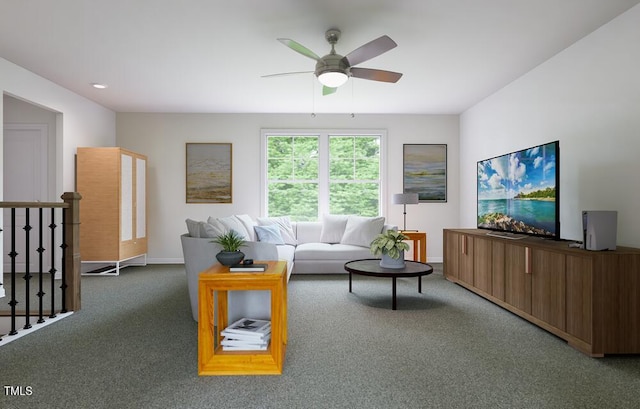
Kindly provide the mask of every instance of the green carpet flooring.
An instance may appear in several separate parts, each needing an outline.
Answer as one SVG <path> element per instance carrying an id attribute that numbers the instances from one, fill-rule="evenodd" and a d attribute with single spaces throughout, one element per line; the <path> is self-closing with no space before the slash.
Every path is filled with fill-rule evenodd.
<path id="1" fill-rule="evenodd" d="M 289 284 L 289 340 L 283 376 L 197 376 L 197 325 L 191 318 L 183 265 L 152 265 L 125 268 L 119 277 L 82 277 L 82 310 L 66 318 L 0 348 L 0 383 L 8 387 L 30 387 L 31 395 L 18 396 L 0 393 L 0 408 L 377 408 L 636 408 L 640 403 L 640 356 L 618 356 L 593 359 L 573 349 L 563 341 L 466 290 L 443 279 L 440 264 L 433 275 L 423 278 L 423 294 L 417 293 L 416 279 L 398 279 L 398 311 L 390 310 L 391 280 L 354 276 L 354 293 L 348 293 L 348 276 L 293 276 Z"/>

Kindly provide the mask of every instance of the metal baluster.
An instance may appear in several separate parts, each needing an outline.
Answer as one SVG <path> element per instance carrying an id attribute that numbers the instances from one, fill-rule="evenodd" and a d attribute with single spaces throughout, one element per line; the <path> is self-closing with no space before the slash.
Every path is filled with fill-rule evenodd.
<path id="1" fill-rule="evenodd" d="M 25 324 L 23 329 L 28 329 L 32 327 L 30 323 L 30 281 L 31 277 L 30 266 L 30 232 L 31 228 L 30 223 L 30 209 L 25 207 L 25 225 L 23 229 L 25 232 L 25 273 L 24 277 L 25 283 Z"/>
<path id="2" fill-rule="evenodd" d="M 66 279 L 66 252 L 67 244 L 65 240 L 66 234 L 65 235 L 66 227 L 66 216 L 64 211 L 62 211 L 62 245 L 61 243 L 62 254 L 61 263 L 62 261 L 61 270 L 62 278 L 61 282 L 62 296 L 62 306 L 61 313 L 67 313 L 66 302 L 66 290 L 67 286 Z"/>
<path id="3" fill-rule="evenodd" d="M 51 313 L 48 318 L 56 318 L 55 309 L 55 275 L 56 271 L 55 266 L 55 248 L 53 244 L 55 243 L 55 229 L 56 227 L 55 222 L 55 218 L 54 207 L 51 210 L 51 222 L 49 226 L 51 231 L 51 246 L 50 244 L 51 252 L 51 267 L 49 271 L 51 279 Z"/>
<path id="4" fill-rule="evenodd" d="M 11 299 L 9 303 L 11 307 L 11 329 L 8 335 L 17 335 L 16 324 L 16 312 L 15 307 L 17 303 L 15 292 L 16 284 L 16 258 L 18 254 L 15 250 L 15 208 L 11 208 L 11 250 L 9 254 L 11 261 Z"/>
<path id="5" fill-rule="evenodd" d="M 39 254 L 39 292 L 36 294 L 39 298 L 39 316 L 38 323 L 44 323 L 45 321 L 43 314 L 43 305 L 44 301 L 43 298 L 46 293 L 43 291 L 44 261 L 43 254 L 45 250 L 43 247 L 43 208 L 39 208 L 39 246 L 37 250 Z"/>

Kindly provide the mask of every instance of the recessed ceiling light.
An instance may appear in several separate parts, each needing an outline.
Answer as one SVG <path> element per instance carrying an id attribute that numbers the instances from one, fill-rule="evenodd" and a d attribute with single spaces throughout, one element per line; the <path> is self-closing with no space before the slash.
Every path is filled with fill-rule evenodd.
<path id="1" fill-rule="evenodd" d="M 106 89 L 108 86 L 105 84 L 95 83 L 90 84 L 95 88 L 98 89 Z"/>

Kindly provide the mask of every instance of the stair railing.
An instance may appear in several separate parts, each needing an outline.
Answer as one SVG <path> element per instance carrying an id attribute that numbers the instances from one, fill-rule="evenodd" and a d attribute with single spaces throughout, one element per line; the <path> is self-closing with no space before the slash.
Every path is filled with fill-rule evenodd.
<path id="1" fill-rule="evenodd" d="M 10 222 L 6 231 L 0 230 L 3 236 L 3 242 L 9 240 L 10 271 L 3 271 L 3 278 L 8 272 L 11 285 L 8 305 L 10 306 L 11 329 L 7 336 L 17 335 L 16 317 L 24 315 L 25 319 L 24 329 L 31 329 L 31 315 L 38 315 L 37 323 L 45 323 L 45 290 L 49 292 L 50 308 L 48 318 L 56 318 L 56 293 L 61 297 L 60 313 L 81 310 L 81 290 L 79 236 L 79 202 L 82 196 L 76 192 L 65 192 L 61 197 L 64 202 L 0 202 L 0 209 L 10 209 Z M 16 292 L 17 277 L 22 274 L 25 281 L 24 312 L 17 312 L 18 298 Z M 38 311 L 31 311 L 31 285 L 30 281 L 36 273 L 38 278 Z M 31 254 L 37 252 L 38 271 L 31 271 Z M 31 231 L 34 227 L 31 220 L 35 216 L 37 226 L 37 244 L 32 240 Z M 24 248 L 19 244 L 16 237 L 18 229 L 24 229 Z M 59 291 L 55 289 L 57 272 L 56 265 L 61 267 Z M 49 249 L 44 248 L 47 228 L 50 235 Z M 24 223 L 17 225 L 15 217 L 21 213 L 24 217 Z M 44 279 L 46 274 L 50 276 L 50 288 L 45 288 Z M 49 270 L 44 272 L 46 259 L 50 261 Z M 24 264 L 23 271 L 17 271 L 19 261 Z M 58 223 L 62 223 L 62 234 L 57 233 Z M 56 251 L 57 240 L 59 244 L 60 251 Z M 43 226 L 47 219 L 48 212 L 48 226 Z M 23 254 L 19 255 L 18 248 Z"/>

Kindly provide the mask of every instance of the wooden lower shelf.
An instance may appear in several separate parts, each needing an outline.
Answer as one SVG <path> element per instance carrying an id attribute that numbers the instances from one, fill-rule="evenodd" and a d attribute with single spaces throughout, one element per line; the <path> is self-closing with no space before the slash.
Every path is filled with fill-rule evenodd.
<path id="1" fill-rule="evenodd" d="M 265 351 L 223 351 L 219 345 L 214 352 L 215 359 L 210 360 L 206 366 L 206 370 L 200 372 L 199 375 L 277 375 L 282 374 L 282 365 L 272 351 L 271 346 Z M 281 352 L 283 359 L 286 351 L 286 345 L 283 345 Z"/>

